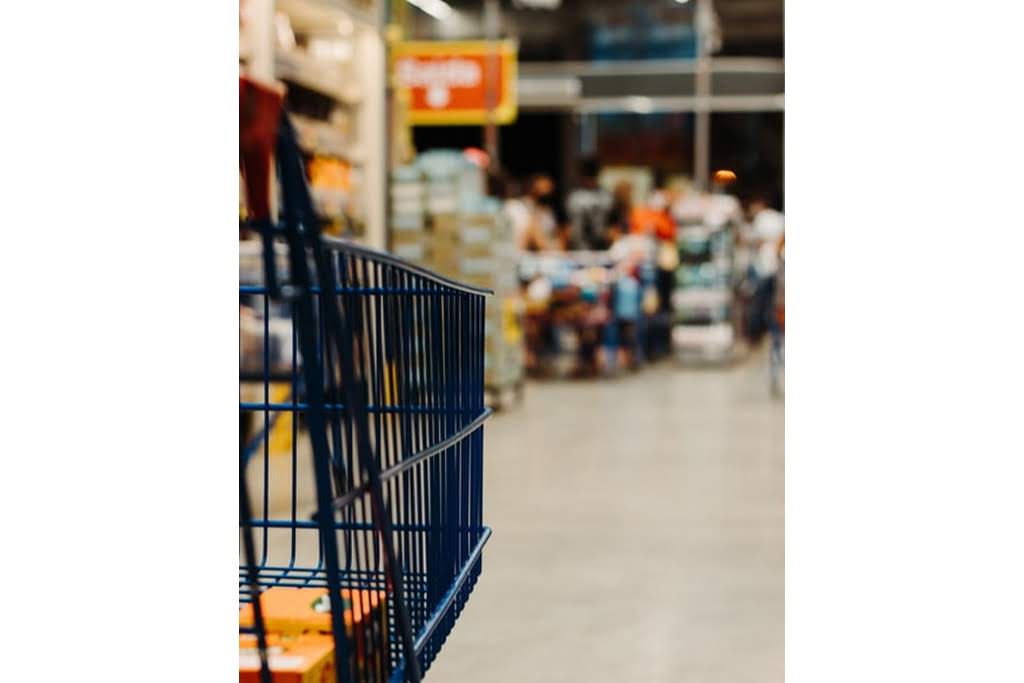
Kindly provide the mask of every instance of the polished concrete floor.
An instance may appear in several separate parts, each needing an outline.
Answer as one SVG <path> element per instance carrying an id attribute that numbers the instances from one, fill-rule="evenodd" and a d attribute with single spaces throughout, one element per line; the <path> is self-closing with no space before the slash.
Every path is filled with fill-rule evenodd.
<path id="1" fill-rule="evenodd" d="M 467 608 L 426 679 L 438 683 L 645 682 L 658 683 L 771 683 L 783 681 L 784 639 L 784 413 L 781 401 L 770 398 L 766 356 L 759 354 L 728 369 L 678 369 L 666 364 L 611 381 L 530 383 L 521 406 L 492 418 L 485 429 L 485 519 L 495 532 L 484 553 L 484 571 Z"/>
<path id="2" fill-rule="evenodd" d="M 566 683 L 570 682 L 663 683 L 775 683 L 783 681 L 784 491 L 782 402 L 770 397 L 766 353 L 761 353 L 728 369 L 680 369 L 668 363 L 613 380 L 529 383 L 523 404 L 488 421 L 485 431 L 485 520 L 495 531 L 484 553 L 484 572 L 461 618 L 425 679 L 430 683 Z M 292 460 L 287 456 L 254 461 L 250 471 L 252 491 L 260 491 L 264 465 L 273 485 L 267 501 L 275 517 L 288 517 Z M 308 452 L 304 447 L 296 475 L 302 517 L 315 508 Z M 316 562 L 316 535 L 312 530 L 297 539 L 299 560 Z M 287 531 L 276 531 L 270 535 L 271 557 L 288 557 L 290 540 Z"/>

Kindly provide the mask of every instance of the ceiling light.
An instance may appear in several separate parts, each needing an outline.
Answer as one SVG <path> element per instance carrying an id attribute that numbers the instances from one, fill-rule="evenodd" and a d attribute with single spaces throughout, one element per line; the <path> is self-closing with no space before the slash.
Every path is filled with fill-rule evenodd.
<path id="1" fill-rule="evenodd" d="M 675 0 L 676 3 L 681 4 L 686 4 L 690 1 L 688 0 Z"/>
<path id="2" fill-rule="evenodd" d="M 453 8 L 443 0 L 406 0 L 411 4 L 417 7 L 437 20 L 442 20 L 448 18 L 453 12 Z"/>

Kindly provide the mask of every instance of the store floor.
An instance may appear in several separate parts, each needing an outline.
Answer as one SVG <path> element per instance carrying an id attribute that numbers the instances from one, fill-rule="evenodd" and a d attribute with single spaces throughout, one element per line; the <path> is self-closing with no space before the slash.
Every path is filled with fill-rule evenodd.
<path id="1" fill-rule="evenodd" d="M 485 519 L 495 531 L 484 553 L 484 571 L 468 606 L 426 679 L 438 683 L 613 682 L 646 683 L 771 683 L 783 681 L 784 637 L 784 405 L 769 396 L 766 356 L 762 353 L 729 369 L 679 370 L 668 364 L 612 381 L 530 383 L 523 405 L 490 419 L 485 432 Z"/>
<path id="2" fill-rule="evenodd" d="M 783 403 L 770 397 L 765 353 L 727 369 L 680 369 L 666 363 L 616 380 L 529 383 L 523 404 L 488 421 L 485 428 L 485 520 L 495 531 L 484 552 L 484 571 L 467 606 L 426 679 L 428 683 L 774 683 L 783 681 L 783 454 Z M 275 483 L 268 501 L 274 517 L 288 518 L 292 459 L 272 456 L 267 474 Z M 297 470 L 298 510 L 315 509 L 308 450 L 303 449 Z M 271 557 L 287 559 L 291 545 L 287 530 L 270 532 Z M 298 555 L 311 563 L 317 558 L 316 533 L 311 530 L 298 538 Z M 259 491 L 266 463 L 259 457 L 249 471 L 252 490 Z"/>

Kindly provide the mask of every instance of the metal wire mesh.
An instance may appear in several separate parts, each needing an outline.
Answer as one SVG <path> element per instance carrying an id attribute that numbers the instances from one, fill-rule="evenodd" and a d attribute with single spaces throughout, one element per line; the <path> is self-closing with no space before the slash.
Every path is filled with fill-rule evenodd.
<path id="1" fill-rule="evenodd" d="M 260 635 L 260 655 L 265 658 L 264 621 L 255 595 L 271 588 L 328 588 L 328 595 L 372 595 L 382 615 L 358 623 L 355 607 L 347 613 L 340 600 L 329 600 L 338 681 L 419 680 L 443 645 L 481 573 L 481 549 L 491 533 L 482 520 L 484 397 L 483 393 L 484 291 L 464 286 L 383 254 L 301 229 L 301 213 L 285 211 L 285 224 L 275 229 L 289 241 L 289 273 L 240 286 L 240 300 L 255 341 L 243 344 L 241 409 L 243 441 L 240 459 L 240 512 L 243 541 L 238 598 L 253 614 L 253 631 Z M 287 447 L 276 453 L 271 444 L 284 430 Z"/>

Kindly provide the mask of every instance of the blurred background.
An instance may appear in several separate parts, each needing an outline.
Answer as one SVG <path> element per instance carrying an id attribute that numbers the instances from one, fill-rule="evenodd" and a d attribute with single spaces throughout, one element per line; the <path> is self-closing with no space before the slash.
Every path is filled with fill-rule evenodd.
<path id="1" fill-rule="evenodd" d="M 767 682 L 783 680 L 785 295 L 783 2 L 768 0 L 241 0 L 238 62 L 243 75 L 284 85 L 316 202 L 330 232 L 397 255 L 454 279 L 494 290 L 487 304 L 485 376 L 488 401 L 497 412 L 485 429 L 485 520 L 495 531 L 484 553 L 484 574 L 428 681 L 560 681 Z M 273 312 L 241 307 L 242 366 L 291 355 L 291 323 L 269 319 Z M 241 231 L 241 281 L 259 280 L 259 242 Z M 274 427 L 265 458 L 291 453 L 297 433 L 286 419 Z M 243 384 L 241 393 L 262 396 L 265 386 Z"/>

